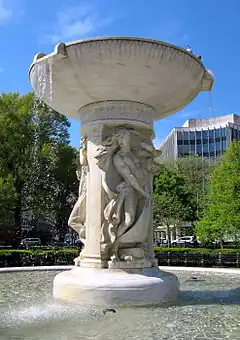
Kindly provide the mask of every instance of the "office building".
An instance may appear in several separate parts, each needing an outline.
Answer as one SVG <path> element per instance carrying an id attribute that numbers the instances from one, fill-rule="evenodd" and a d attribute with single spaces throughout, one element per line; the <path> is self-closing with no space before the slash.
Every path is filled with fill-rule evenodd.
<path id="1" fill-rule="evenodd" d="M 225 151 L 230 143 L 234 140 L 240 140 L 240 116 L 233 114 L 229 115 L 206 119 L 189 119 L 180 127 L 174 128 L 163 142 L 160 147 L 162 154 L 158 159 L 163 162 L 167 159 L 176 159 L 181 156 L 198 155 L 201 157 L 207 157 L 213 159 L 215 159 Z"/>

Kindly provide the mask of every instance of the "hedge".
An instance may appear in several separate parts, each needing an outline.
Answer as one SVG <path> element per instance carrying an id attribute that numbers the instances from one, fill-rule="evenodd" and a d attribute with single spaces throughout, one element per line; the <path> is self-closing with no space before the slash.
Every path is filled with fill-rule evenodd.
<path id="1" fill-rule="evenodd" d="M 240 259 L 240 249 L 214 249 L 214 250 L 202 248 L 178 248 L 154 247 L 155 253 L 159 265 L 191 266 L 214 267 L 239 267 Z M 74 259 L 80 254 L 78 249 L 64 248 L 62 249 L 57 249 L 45 250 L 41 249 L 21 250 L 14 250 L 10 249 L 0 250 L 0 267 L 14 267 L 31 266 L 70 265 L 74 264 Z"/>
<path id="2" fill-rule="evenodd" d="M 220 254 L 218 253 L 225 254 L 235 254 L 240 253 L 240 248 L 228 249 L 230 248 L 222 249 L 215 249 L 197 248 L 190 248 L 178 247 L 180 248 L 175 247 L 171 248 L 165 247 L 154 247 L 154 249 L 155 253 L 162 252 L 181 252 L 186 253 L 184 252 L 191 253 L 195 253 L 214 254 Z"/>
<path id="3" fill-rule="evenodd" d="M 174 248 L 158 247 L 154 247 L 155 255 L 157 259 L 160 266 L 168 265 L 181 266 L 191 266 L 214 267 L 234 267 L 239 268 L 240 262 L 240 249 L 217 249 L 193 248 Z"/>
<path id="4" fill-rule="evenodd" d="M 59 265 L 73 265 L 74 263 L 73 261 L 75 257 L 77 257 L 80 251 L 76 249 L 72 249 L 66 248 L 68 249 L 50 250 L 43 250 L 39 249 L 29 250 L 0 250 L 0 267 L 6 267 L 39 266 L 44 265 L 42 266 Z"/>

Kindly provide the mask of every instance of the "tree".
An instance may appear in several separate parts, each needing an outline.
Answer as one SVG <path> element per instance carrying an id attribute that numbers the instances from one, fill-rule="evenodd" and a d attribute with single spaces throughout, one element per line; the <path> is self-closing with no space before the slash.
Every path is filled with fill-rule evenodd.
<path id="1" fill-rule="evenodd" d="M 61 188 L 58 176 L 59 171 L 66 172 L 71 171 L 71 181 L 75 172 L 73 169 L 76 163 L 76 151 L 69 144 L 69 136 L 68 129 L 70 124 L 66 117 L 50 109 L 44 104 L 35 99 L 32 93 L 21 96 L 17 93 L 9 93 L 0 95 L 0 177 L 2 180 L 0 183 L 1 196 L 4 197 L 4 193 L 9 187 L 9 193 L 3 205 L 4 209 L 4 213 L 14 214 L 14 218 L 17 237 L 18 239 L 21 228 L 21 224 L 23 216 L 42 216 L 55 219 L 56 215 L 56 200 L 59 195 Z M 68 162 L 70 157 L 66 155 L 71 155 L 70 165 Z"/>
<path id="2" fill-rule="evenodd" d="M 196 155 L 194 155 L 187 157 L 182 157 L 177 160 L 176 165 L 179 172 L 184 178 L 187 189 L 192 195 L 192 207 L 194 208 L 195 212 L 194 212 L 196 220 L 202 217 L 205 203 L 206 195 L 208 188 L 209 183 L 209 179 L 215 165 L 215 163 L 207 158 L 203 158 Z"/>
<path id="3" fill-rule="evenodd" d="M 235 241 L 239 240 L 240 234 L 240 141 L 236 141 L 231 143 L 228 149 L 222 157 L 220 162 L 214 170 L 210 179 L 209 190 L 207 197 L 207 202 L 203 218 L 196 224 L 197 233 L 202 241 L 211 241 L 220 240 L 222 247 L 224 239 L 231 237 L 235 239 Z"/>
<path id="4" fill-rule="evenodd" d="M 58 187 L 58 192 L 55 198 L 55 223 L 61 242 L 68 227 L 68 219 L 72 209 L 76 201 L 78 193 L 79 182 L 76 175 L 77 164 L 79 163 L 78 155 L 77 150 L 64 143 L 60 144 L 59 145 L 57 153 L 57 161 L 55 164 L 54 174 L 56 186 Z"/>
<path id="5" fill-rule="evenodd" d="M 7 175 L 7 177 L 0 177 L 0 220 L 2 217 L 2 219 L 6 217 L 10 208 L 13 204 L 16 198 L 16 193 L 13 179 L 11 175 Z"/>
<path id="6" fill-rule="evenodd" d="M 166 226 L 167 235 L 169 240 L 171 239 L 170 234 L 170 225 L 176 226 L 179 222 L 184 221 L 193 221 L 193 215 L 192 200 L 191 193 L 187 189 L 186 184 L 182 175 L 175 169 L 163 166 L 155 173 L 153 181 L 154 201 L 153 216 L 155 226 L 161 224 Z"/>

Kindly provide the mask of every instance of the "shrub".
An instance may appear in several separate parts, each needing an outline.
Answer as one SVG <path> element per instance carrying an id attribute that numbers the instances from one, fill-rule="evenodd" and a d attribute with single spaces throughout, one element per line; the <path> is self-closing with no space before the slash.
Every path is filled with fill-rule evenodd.
<path id="1" fill-rule="evenodd" d="M 0 267 L 28 266 L 55 265 L 74 265 L 73 259 L 79 254 L 79 250 L 75 249 L 68 249 L 70 248 L 65 249 L 51 250 L 43 250 L 39 249 L 29 250 L 0 250 Z"/>

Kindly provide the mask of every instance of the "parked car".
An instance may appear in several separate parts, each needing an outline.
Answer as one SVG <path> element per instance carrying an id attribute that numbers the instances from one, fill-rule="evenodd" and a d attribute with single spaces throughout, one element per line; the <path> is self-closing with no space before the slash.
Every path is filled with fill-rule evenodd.
<path id="1" fill-rule="evenodd" d="M 82 249 L 84 247 L 84 243 L 79 239 L 77 239 L 76 241 L 75 239 L 74 245 L 79 247 L 79 249 Z"/>
<path id="2" fill-rule="evenodd" d="M 20 246 L 20 247 L 24 248 L 28 248 L 32 246 L 37 246 L 41 245 L 41 241 L 40 238 L 26 238 L 22 240 L 21 239 Z"/>
<path id="3" fill-rule="evenodd" d="M 174 246 L 197 246 L 201 243 L 197 240 L 196 236 L 184 236 L 182 237 L 177 238 L 179 239 L 173 240 L 171 241 L 171 245 Z"/>

